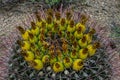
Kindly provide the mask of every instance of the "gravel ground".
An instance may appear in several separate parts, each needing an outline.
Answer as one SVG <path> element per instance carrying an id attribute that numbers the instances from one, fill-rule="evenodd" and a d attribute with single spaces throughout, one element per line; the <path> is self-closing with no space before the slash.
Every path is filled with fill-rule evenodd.
<path id="1" fill-rule="evenodd" d="M 109 35 L 111 31 L 110 29 L 116 25 L 119 27 L 120 27 L 120 0 L 91 0 L 93 1 L 89 0 L 86 0 L 86 2 L 84 4 L 80 5 L 80 7 L 77 6 L 76 9 L 77 10 L 85 12 L 90 15 L 90 17 L 97 21 L 99 24 L 100 22 L 103 27 L 104 25 L 104 28 L 108 28 L 109 31 L 107 31 Z M 0 35 L 8 35 L 9 33 L 10 32 L 14 30 L 17 25 L 21 24 L 21 21 L 24 21 L 27 17 L 28 14 L 30 14 L 36 10 L 40 8 L 41 4 L 37 5 L 27 3 L 22 3 L 18 5 L 16 5 L 12 8 L 10 7 L 6 7 L 4 8 L 0 7 Z M 119 61 L 120 59 L 118 54 L 116 54 L 115 57 L 112 58 L 111 62 L 113 65 L 113 75 L 112 80 L 120 80 L 120 63 Z M 120 47 L 120 42 L 119 40 L 120 36 L 118 39 L 113 37 L 114 40 L 116 40 L 115 43 L 116 43 L 118 48 Z M 117 50 L 113 52 L 118 53 L 120 50 L 119 48 L 117 52 Z M 34 7 L 32 6 L 34 5 Z M 79 3 L 78 4 L 79 6 Z M 2 57 L 2 54 L 1 55 Z"/>

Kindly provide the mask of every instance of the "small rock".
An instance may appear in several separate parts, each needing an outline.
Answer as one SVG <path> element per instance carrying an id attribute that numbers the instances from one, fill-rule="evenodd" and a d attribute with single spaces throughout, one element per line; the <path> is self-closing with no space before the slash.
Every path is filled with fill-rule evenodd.
<path id="1" fill-rule="evenodd" d="M 44 74 L 43 71 L 40 71 L 39 74 L 41 76 L 45 75 Z"/>
<path id="2" fill-rule="evenodd" d="M 49 71 L 51 71 L 51 67 L 49 65 L 46 70 Z"/>
<path id="3" fill-rule="evenodd" d="M 56 74 L 54 73 L 53 72 L 52 77 L 55 78 Z"/>
<path id="4" fill-rule="evenodd" d="M 64 73 L 65 75 L 69 75 L 69 71 L 67 70 L 65 70 Z"/>

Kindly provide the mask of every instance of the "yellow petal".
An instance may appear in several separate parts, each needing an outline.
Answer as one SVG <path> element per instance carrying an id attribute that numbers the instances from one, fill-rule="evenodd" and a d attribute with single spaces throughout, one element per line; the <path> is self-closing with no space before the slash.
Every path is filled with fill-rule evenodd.
<path id="1" fill-rule="evenodd" d="M 39 31 L 39 27 L 36 26 L 36 28 L 31 30 L 32 34 L 34 35 L 38 35 L 40 30 Z"/>
<path id="2" fill-rule="evenodd" d="M 42 62 L 45 63 L 49 62 L 49 55 L 44 55 L 42 59 Z"/>
<path id="3" fill-rule="evenodd" d="M 92 37 L 89 33 L 84 35 L 85 36 L 88 43 L 89 45 L 92 41 Z"/>
<path id="4" fill-rule="evenodd" d="M 37 50 L 35 52 L 35 58 L 40 59 L 42 58 L 43 54 L 41 51 Z"/>
<path id="5" fill-rule="evenodd" d="M 38 21 L 36 22 L 36 26 L 41 27 L 41 23 L 43 23 Z"/>
<path id="6" fill-rule="evenodd" d="M 46 24 L 48 30 L 51 30 L 53 27 L 53 23 L 49 24 Z"/>
<path id="7" fill-rule="evenodd" d="M 83 67 L 83 63 L 82 59 L 76 59 L 73 63 L 73 70 L 78 71 L 82 69 Z"/>
<path id="8" fill-rule="evenodd" d="M 30 43 L 36 43 L 38 40 L 38 38 L 34 35 L 33 39 L 29 39 Z"/>
<path id="9" fill-rule="evenodd" d="M 68 57 L 67 57 L 65 58 L 64 58 L 63 62 L 65 67 L 68 68 L 70 68 L 72 64 L 72 59 Z"/>
<path id="10" fill-rule="evenodd" d="M 53 71 L 57 73 L 58 72 L 60 72 L 64 71 L 64 67 L 62 63 L 60 62 L 55 62 L 53 65 Z"/>
<path id="11" fill-rule="evenodd" d="M 23 51 L 24 50 L 29 50 L 30 48 L 30 43 L 27 41 L 23 41 L 24 44 L 25 45 L 21 47 Z"/>
<path id="12" fill-rule="evenodd" d="M 93 56 L 95 54 L 96 50 L 97 49 L 93 49 L 93 45 L 88 45 L 87 48 L 88 48 L 89 56 Z"/>
<path id="13" fill-rule="evenodd" d="M 76 28 L 75 26 L 76 30 L 80 27 L 81 27 L 83 33 L 84 33 L 86 29 L 85 25 L 84 25 L 80 23 L 78 23 L 77 25 L 76 23 Z"/>
<path id="14" fill-rule="evenodd" d="M 33 52 L 29 51 L 26 52 L 27 56 L 24 57 L 26 61 L 32 61 L 34 59 L 34 55 Z"/>
<path id="15" fill-rule="evenodd" d="M 88 49 L 86 48 L 79 50 L 79 58 L 84 59 L 86 59 L 88 55 Z"/>
<path id="16" fill-rule="evenodd" d="M 72 51 L 70 54 L 70 57 L 75 59 L 76 57 L 77 59 L 77 55 L 78 56 L 76 51 Z"/>
<path id="17" fill-rule="evenodd" d="M 33 68 L 37 69 L 35 70 L 39 70 L 43 69 L 43 62 L 41 60 L 37 59 L 35 59 L 34 61 L 35 65 L 34 63 Z"/>
<path id="18" fill-rule="evenodd" d="M 72 32 L 74 32 L 75 31 L 75 27 L 74 26 L 72 27 L 68 26 L 67 29 L 67 31 Z"/>
<path id="19" fill-rule="evenodd" d="M 29 38 L 29 34 L 27 34 L 31 31 L 28 30 L 27 29 L 23 35 L 22 33 L 22 37 L 24 40 L 28 40 Z"/>
<path id="20" fill-rule="evenodd" d="M 81 47 L 84 48 L 87 46 L 87 41 L 83 42 L 82 43 L 82 39 L 81 38 L 78 42 Z"/>
<path id="21" fill-rule="evenodd" d="M 77 30 L 76 32 L 75 30 L 74 36 L 78 39 L 82 38 L 83 37 L 83 33 L 78 34 Z"/>
<path id="22" fill-rule="evenodd" d="M 59 30 L 60 29 L 62 31 L 66 29 L 66 26 L 60 26 Z"/>

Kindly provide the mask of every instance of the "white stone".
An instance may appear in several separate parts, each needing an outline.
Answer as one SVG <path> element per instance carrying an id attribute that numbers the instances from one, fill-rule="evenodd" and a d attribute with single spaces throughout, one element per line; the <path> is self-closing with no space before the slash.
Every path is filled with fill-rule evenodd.
<path id="1" fill-rule="evenodd" d="M 51 67 L 49 65 L 46 70 L 49 71 L 51 70 Z"/>
<path id="2" fill-rule="evenodd" d="M 40 71 L 39 74 L 41 76 L 45 75 L 44 74 L 43 71 Z"/>
<path id="3" fill-rule="evenodd" d="M 64 73 L 65 75 L 69 75 L 69 71 L 67 70 L 65 70 Z"/>
<path id="4" fill-rule="evenodd" d="M 53 72 L 52 77 L 55 78 L 56 74 L 54 73 Z"/>

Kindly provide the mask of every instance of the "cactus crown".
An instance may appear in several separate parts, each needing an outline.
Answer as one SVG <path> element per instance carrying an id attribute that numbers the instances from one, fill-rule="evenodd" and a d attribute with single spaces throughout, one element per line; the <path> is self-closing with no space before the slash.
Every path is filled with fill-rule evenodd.
<path id="1" fill-rule="evenodd" d="M 74 20 L 71 19 L 72 15 L 71 12 L 67 11 L 66 14 L 66 18 L 61 17 L 61 15 L 58 11 L 54 13 L 52 9 L 49 9 L 46 13 L 47 18 L 45 20 L 43 17 L 43 20 L 38 12 L 35 13 L 36 19 L 36 22 L 31 22 L 31 29 L 27 29 L 30 31 L 25 30 L 21 27 L 19 25 L 18 29 L 21 33 L 23 35 L 26 37 L 27 34 L 24 33 L 27 32 L 28 34 L 27 41 L 30 45 L 28 48 L 27 44 L 24 44 L 24 46 L 22 46 L 21 42 L 23 41 L 26 42 L 26 38 L 22 37 L 23 38 L 22 40 L 18 42 L 21 47 L 22 51 L 31 51 L 31 54 L 29 55 L 33 54 L 37 56 L 32 56 L 35 58 L 32 60 L 28 62 L 34 62 L 34 60 L 39 59 L 41 62 L 43 59 L 45 54 L 49 56 L 49 59 L 47 58 L 43 60 L 47 60 L 43 62 L 47 62 L 53 58 L 56 58 L 56 61 L 55 61 L 51 64 L 51 66 L 55 64 L 56 68 L 59 68 L 60 66 L 57 62 L 59 62 L 63 64 L 61 65 L 66 65 L 67 62 L 70 62 L 70 58 L 71 59 L 73 64 L 76 59 L 75 57 L 75 59 L 69 55 L 71 52 L 73 56 L 75 56 L 79 57 L 78 54 L 82 54 L 78 51 L 83 48 L 81 47 L 85 44 L 80 43 L 80 44 L 78 43 L 80 39 L 83 43 L 87 43 L 83 50 L 83 55 L 81 57 L 85 55 L 86 54 L 90 54 L 89 50 L 86 46 L 92 43 L 88 43 L 89 39 L 87 39 L 83 30 L 85 29 L 86 31 L 86 27 L 85 26 L 81 27 L 81 25 L 85 25 L 87 19 L 85 15 L 82 15 L 81 18 L 81 22 L 79 22 L 75 24 Z M 88 32 L 93 35 L 96 32 L 94 31 L 96 30 L 92 29 Z M 97 44 L 99 43 L 96 43 L 93 45 L 94 49 L 97 49 L 99 45 Z M 83 36 L 81 38 L 77 38 L 78 35 L 79 37 L 82 32 Z M 83 64 L 80 62 L 78 62 L 78 65 L 80 66 Z M 28 54 L 22 53 L 22 55 L 24 55 L 27 57 L 30 57 L 25 55 L 27 55 Z M 66 63 L 63 63 L 64 58 Z M 74 33 L 77 31 L 77 34 L 75 34 Z M 37 23 L 40 23 L 38 26 Z M 72 64 L 69 66 L 72 67 Z M 53 71 L 55 71 L 54 69 L 53 67 Z M 50 65 L 48 63 L 46 64 Z M 64 66 L 64 68 L 63 71 L 65 68 Z M 74 35 L 72 35 L 73 33 Z M 42 69 L 41 67 L 40 69 Z M 58 71 L 59 73 L 59 70 Z"/>

